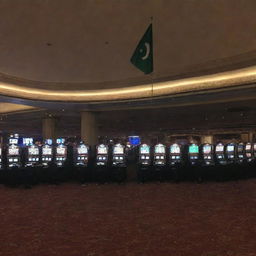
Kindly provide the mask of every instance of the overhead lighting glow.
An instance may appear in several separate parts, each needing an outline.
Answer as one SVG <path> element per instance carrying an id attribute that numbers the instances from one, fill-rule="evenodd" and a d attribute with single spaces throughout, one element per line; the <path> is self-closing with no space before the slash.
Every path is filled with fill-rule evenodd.
<path id="1" fill-rule="evenodd" d="M 107 101 L 112 100 L 135 99 L 149 97 L 169 95 L 185 92 L 219 88 L 252 83 L 256 81 L 256 66 L 209 75 L 164 82 L 155 83 L 153 88 L 151 84 L 111 89 L 91 90 L 51 90 L 31 88 L 4 82 L 0 82 L 0 95 L 36 100 L 75 102 L 82 101 L 84 102 L 89 101 Z"/>

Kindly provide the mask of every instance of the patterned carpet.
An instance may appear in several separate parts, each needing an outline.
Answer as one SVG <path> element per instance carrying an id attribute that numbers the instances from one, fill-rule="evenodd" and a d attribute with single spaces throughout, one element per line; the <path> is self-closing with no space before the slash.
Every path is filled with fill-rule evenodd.
<path id="1" fill-rule="evenodd" d="M 31 189 L 9 188 L 0 185 L 0 255 L 43 256 L 59 255 L 64 256 L 113 256 L 117 255 L 140 256 L 167 255 L 184 256 L 214 256 L 218 255 L 241 256 L 256 255 L 256 179 L 245 181 L 201 184 L 185 183 L 176 184 L 168 183 L 161 184 L 157 183 L 143 184 L 129 183 L 124 185 L 110 184 L 102 185 L 90 184 L 86 186 L 81 186 L 77 184 L 63 184 L 58 186 L 48 185 L 40 185 Z"/>

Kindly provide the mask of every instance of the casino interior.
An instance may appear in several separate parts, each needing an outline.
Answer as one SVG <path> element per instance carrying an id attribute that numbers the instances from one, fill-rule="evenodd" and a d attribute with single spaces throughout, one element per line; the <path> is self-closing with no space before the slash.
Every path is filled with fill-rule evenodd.
<path id="1" fill-rule="evenodd" d="M 54 185 L 76 179 L 83 183 L 95 181 L 101 184 L 109 182 L 109 174 L 103 168 L 110 170 L 114 181 L 122 184 L 126 181 L 133 181 L 130 188 L 92 187 L 89 195 L 96 198 L 93 204 L 88 197 L 80 200 L 82 206 L 85 201 L 92 206 L 90 213 L 101 217 L 95 202 L 101 202 L 103 211 L 109 209 L 96 193 L 108 193 L 115 197 L 115 189 L 124 193 L 120 200 L 127 199 L 129 206 L 133 204 L 129 198 L 141 193 L 147 199 L 137 202 L 145 207 L 151 202 L 141 187 L 134 182 L 144 183 L 147 179 L 144 172 L 152 172 L 148 184 L 144 184 L 145 191 L 160 186 L 154 196 L 161 203 L 160 191 L 168 194 L 168 185 L 151 183 L 155 179 L 162 183 L 167 180 L 184 181 L 182 190 L 192 186 L 194 180 L 198 183 L 208 180 L 215 181 L 208 186 L 214 191 L 210 203 L 206 197 L 208 183 L 194 188 L 207 208 L 214 204 L 214 197 L 221 197 L 220 192 L 225 190 L 217 181 L 225 180 L 227 188 L 235 179 L 244 182 L 249 178 L 249 184 L 242 183 L 241 189 L 246 199 L 246 188 L 253 190 L 256 162 L 256 4 L 254 0 L 211 0 L 207 1 L 193 0 L 140 0 L 110 0 L 106 1 L 74 0 L 23 0 L 0 0 L 0 133 L 1 155 L 0 170 L 5 169 L 7 174 L 0 174 L 0 183 L 18 187 L 22 184 L 27 188 L 39 184 L 49 183 Z M 166 241 L 161 249 L 149 244 L 142 250 L 150 232 L 137 238 L 142 243 L 134 245 L 135 251 L 129 251 L 133 246 L 131 239 L 119 238 L 124 247 L 108 245 L 111 249 L 105 254 L 106 246 L 97 244 L 105 240 L 93 241 L 94 251 L 79 238 L 71 238 L 77 227 L 74 223 L 68 225 L 71 230 L 66 239 L 73 239 L 82 249 L 75 254 L 70 243 L 66 253 L 63 245 L 52 237 L 61 254 L 54 255 L 78 255 L 87 250 L 89 255 L 167 255 L 171 252 L 177 255 L 194 255 L 190 250 L 194 248 L 195 255 L 238 255 L 252 255 L 255 246 L 247 244 L 247 253 L 235 247 L 238 230 L 233 230 L 234 237 L 229 240 L 215 240 L 216 246 L 210 245 L 205 239 L 204 232 L 185 234 L 187 240 L 197 238 L 202 241 L 202 246 L 181 248 L 185 241 L 180 240 L 170 248 Z M 136 48 L 142 41 L 150 24 L 152 24 L 152 41 L 143 50 L 142 60 L 152 57 L 152 72 L 146 73 L 130 62 Z M 17 133 L 22 138 L 33 138 L 34 145 L 22 145 L 20 151 L 15 151 Z M 10 248 L 6 242 L 0 251 L 30 255 L 18 246 Z M 182 212 L 185 222 L 169 229 L 168 237 L 177 228 L 191 225 L 188 216 Z M 76 194 L 74 185 L 64 185 L 65 198 Z M 50 200 L 44 193 L 44 187 L 38 187 L 35 193 L 50 205 Z M 220 227 L 228 218 L 223 209 L 221 220 L 216 230 L 226 237 Z M 44 153 L 44 145 L 49 147 L 57 141 L 56 153 Z M 131 223 L 126 235 L 130 238 L 138 229 Z M 202 216 L 206 213 L 195 204 L 190 209 Z M 3 203 L 9 195 L 1 186 L 0 197 Z M 46 250 L 34 241 L 38 255 Z M 133 212 L 143 222 L 143 213 L 133 208 Z M 87 224 L 93 234 L 97 219 Z M 226 174 L 216 178 L 216 169 L 221 170 Z M 178 151 L 171 152 L 171 145 L 180 145 Z M 46 237 L 44 243 L 49 243 L 51 235 L 45 231 Z M 76 168 L 78 172 L 71 174 L 64 170 Z M 175 187 L 177 194 L 183 197 L 180 187 Z M 119 221 L 120 214 L 114 207 L 113 211 Z M 223 148 L 223 154 L 218 154 L 217 145 Z M 237 218 L 244 218 L 243 212 L 237 212 Z M 102 230 L 114 239 L 110 230 Z M 90 239 L 90 235 L 80 231 L 82 235 Z M 250 211 L 251 222 L 256 215 Z M 132 144 L 134 138 L 139 138 L 139 142 Z M 13 236 L 6 235 L 6 239 L 11 241 Z M 68 161 L 72 150 L 72 164 Z M 119 223 L 113 233 L 124 224 Z M 123 146 L 129 146 L 130 155 Z M 232 194 L 226 193 L 232 203 Z M 63 197 L 59 194 L 55 196 L 61 201 Z M 183 174 L 192 170 L 193 175 Z M 159 205 L 152 205 L 156 212 Z M 49 247 L 46 255 L 52 255 Z M 167 174 L 168 170 L 172 170 L 171 177 Z M 214 215 L 213 220 L 218 222 L 218 217 Z M 229 247 L 229 251 L 218 249 Z M 215 185 L 220 190 L 215 192 Z M 111 200 L 111 207 L 116 204 Z M 151 147 L 147 152 L 146 145 Z M 122 204 L 123 209 L 128 209 Z"/>
<path id="2" fill-rule="evenodd" d="M 117 4 L 101 4 L 95 9 L 95 3 L 88 1 L 63 2 L 61 7 L 58 2 L 46 4 L 39 0 L 25 8 L 19 0 L 1 2 L 1 16 L 5 20 L 1 24 L 1 50 L 0 54 L 1 134 L 19 133 L 23 136 L 49 138 L 80 136 L 90 145 L 97 144 L 98 136 L 125 137 L 136 134 L 146 139 L 162 140 L 167 143 L 171 141 L 170 137 L 185 136 L 188 141 L 194 136 L 213 141 L 225 138 L 225 134 L 244 141 L 253 140 L 255 129 L 255 82 L 256 78 L 255 53 L 255 34 L 254 1 L 238 2 L 231 9 L 229 1 L 221 1 L 217 7 L 214 2 L 195 4 L 196 1 L 169 1 L 171 3 L 150 1 L 139 8 L 128 1 Z M 151 21 L 153 25 L 154 70 L 151 74 L 145 75 L 130 63 L 130 58 L 139 40 Z M 130 18 L 130 13 L 134 13 L 134 19 Z"/>

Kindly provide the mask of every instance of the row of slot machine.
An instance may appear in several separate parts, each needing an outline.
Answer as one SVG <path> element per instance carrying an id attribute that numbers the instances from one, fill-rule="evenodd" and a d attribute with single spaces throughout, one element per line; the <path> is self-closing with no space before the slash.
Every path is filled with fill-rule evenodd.
<path id="1" fill-rule="evenodd" d="M 192 166 L 199 165 L 203 166 L 222 165 L 226 165 L 236 163 L 241 163 L 250 162 L 256 159 L 256 143 L 229 143 L 225 145 L 221 142 L 215 145 L 206 143 L 201 145 L 196 144 L 192 144 L 183 146 L 175 143 L 171 145 L 167 148 L 164 144 L 157 144 L 152 149 L 150 145 L 144 144 L 140 145 L 139 152 L 139 163 L 143 166 L 148 166 L 152 165 L 157 166 L 163 166 L 167 165 L 174 166 L 178 164 L 186 163 Z"/>
<path id="2" fill-rule="evenodd" d="M 4 155 L 3 152 L 2 147 L 0 147 L 0 169 L 7 168 L 35 167 L 39 166 L 46 167 L 53 163 L 58 167 L 63 167 L 68 158 L 68 144 L 65 143 L 65 139 L 61 138 L 57 139 L 55 144 L 51 139 L 45 140 L 44 144 L 40 145 L 34 143 L 32 138 L 27 138 L 30 140 L 26 142 L 27 146 L 19 146 L 19 139 L 18 135 L 13 135 L 8 139 L 8 143 Z M 100 144 L 96 146 L 96 150 L 95 165 L 98 167 L 104 167 L 109 166 L 110 162 L 113 167 L 123 167 L 126 165 L 125 146 L 119 143 L 110 148 L 112 151 L 110 155 L 110 149 L 108 145 Z M 72 163 L 78 167 L 87 167 L 90 159 L 92 159 L 92 154 L 89 145 L 82 142 L 71 146 L 72 154 Z M 6 163 L 3 165 L 3 158 L 6 157 Z"/>
<path id="3" fill-rule="evenodd" d="M 188 164 L 192 166 L 202 166 L 225 165 L 236 163 L 241 163 L 250 162 L 256 159 L 256 143 L 229 143 L 225 145 L 221 142 L 215 145 L 206 143 L 201 145 L 196 144 L 182 145 L 175 143 L 168 146 L 160 143 L 154 146 L 146 144 L 140 144 L 138 155 L 138 162 L 140 166 L 145 167 L 149 166 L 162 167 L 167 166 L 174 167 L 177 165 Z M 0 168 L 24 167 L 47 166 L 51 163 L 55 163 L 59 167 L 63 167 L 68 158 L 68 146 L 63 138 L 57 139 L 55 144 L 51 139 L 46 140 L 44 144 L 40 145 L 34 143 L 32 138 L 25 147 L 20 147 L 18 135 L 13 135 L 9 138 L 7 147 L 4 154 L 1 146 L 0 148 Z M 72 164 L 79 167 L 87 167 L 89 160 L 93 159 L 94 164 L 97 168 L 110 166 L 115 167 L 126 167 L 127 154 L 126 147 L 122 144 L 118 143 L 112 146 L 105 144 L 97 144 L 95 153 L 92 153 L 91 147 L 82 142 L 72 146 Z M 5 156 L 5 164 L 2 163 Z"/>

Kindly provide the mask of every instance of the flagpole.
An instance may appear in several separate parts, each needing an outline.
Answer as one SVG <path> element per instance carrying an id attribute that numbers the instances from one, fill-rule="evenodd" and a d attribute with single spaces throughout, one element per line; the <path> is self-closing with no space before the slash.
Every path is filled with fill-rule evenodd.
<path id="1" fill-rule="evenodd" d="M 150 18 L 152 25 L 152 43 L 153 57 L 152 55 L 153 63 L 153 70 L 151 74 L 150 73 L 151 79 L 151 96 L 153 99 L 154 89 L 154 42 L 153 37 L 154 37 L 153 22 L 153 16 L 150 17 Z"/>

